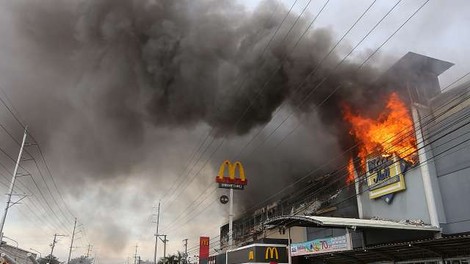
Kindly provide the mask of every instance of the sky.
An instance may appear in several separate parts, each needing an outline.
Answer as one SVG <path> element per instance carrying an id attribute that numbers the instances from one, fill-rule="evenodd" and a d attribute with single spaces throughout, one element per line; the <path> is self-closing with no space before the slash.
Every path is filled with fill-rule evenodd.
<path id="1" fill-rule="evenodd" d="M 254 38 L 261 22 L 257 19 L 275 14 L 278 23 L 294 2 L 293 19 L 308 5 L 302 19 L 310 22 L 326 1 L 290 0 L 261 2 L 256 0 L 234 2 L 203 0 L 201 5 L 175 5 L 156 16 L 174 18 L 155 22 L 146 28 L 147 36 L 121 36 L 119 32 L 131 32 L 132 22 L 145 24 L 153 17 L 135 16 L 135 22 L 121 8 L 100 18 L 99 13 L 113 5 L 104 2 L 49 0 L 39 3 L 29 0 L 8 1 L 0 0 L 0 97 L 6 102 L 0 106 L 0 124 L 6 128 L 0 132 L 0 148 L 6 152 L 0 158 L 3 167 L 0 190 L 6 193 L 13 163 L 5 154 L 16 157 L 24 123 L 35 139 L 28 137 L 28 142 L 38 142 L 41 150 L 33 145 L 27 147 L 26 158 L 32 156 L 35 161 L 22 161 L 22 166 L 33 175 L 18 178 L 17 192 L 29 195 L 23 202 L 10 208 L 4 230 L 7 243 L 17 244 L 24 249 L 32 248 L 47 256 L 54 233 L 68 235 L 60 238 L 53 254 L 66 261 L 75 216 L 79 225 L 72 257 L 86 254 L 88 243 L 93 245 L 92 255 L 98 263 L 124 263 L 132 259 L 136 249 L 143 260 L 152 260 L 157 206 L 161 201 L 160 232 L 168 235 L 168 252 L 183 250 L 183 239 L 189 239 L 189 248 L 194 249 L 200 236 L 217 237 L 221 225 L 227 223 L 227 207 L 218 203 L 218 197 L 226 192 L 216 188 L 214 181 L 220 163 L 225 159 L 241 158 L 250 184 L 245 191 L 236 192 L 236 212 L 240 211 L 261 201 L 299 175 L 326 162 L 342 150 L 334 125 L 323 120 L 327 114 L 307 109 L 295 114 L 273 136 L 269 134 L 289 112 L 296 101 L 283 93 L 283 84 L 268 87 L 280 93 L 266 94 L 266 100 L 242 130 L 233 129 L 232 104 L 227 101 L 217 105 L 221 96 L 231 94 L 225 81 L 235 79 L 235 71 L 250 77 L 267 79 L 267 73 L 258 71 L 255 56 L 268 38 L 234 45 L 242 31 Z M 371 75 L 376 76 L 410 51 L 454 63 L 453 67 L 439 76 L 442 88 L 470 71 L 469 2 L 464 0 L 447 1 L 431 0 L 372 58 L 370 74 L 359 75 L 365 79 Z M 298 47 L 307 53 L 326 54 L 323 43 L 335 43 L 373 1 L 349 1 L 331 0 L 317 19 L 312 30 L 316 32 Z M 403 0 L 384 22 L 352 53 L 350 61 L 361 61 L 382 43 L 425 1 Z M 378 0 L 340 44 L 335 52 L 338 57 L 344 56 L 397 1 Z M 161 10 L 157 1 L 135 0 L 135 14 L 146 14 L 145 10 Z M 182 92 L 169 99 L 163 96 L 168 90 L 154 91 L 151 87 L 174 82 Z M 276 54 L 284 52 L 280 45 L 269 54 L 269 70 L 277 64 Z M 177 33 L 178 21 L 187 21 L 198 22 Z M 245 149 L 240 149 L 264 126 L 261 136 Z M 186 51 L 170 58 L 172 44 Z M 288 19 L 278 33 L 285 33 L 294 20 Z M 300 127 L 292 137 L 282 138 L 299 123 Z M 145 38 L 162 40 L 152 46 Z M 179 79 L 173 76 L 176 67 L 180 72 Z M 286 72 L 295 81 L 296 72 Z M 149 44 L 137 49 L 141 40 Z M 280 106 L 282 100 L 289 105 L 285 108 Z M 119 0 L 124 5 L 133 1 Z M 17 122 L 10 111 L 22 122 Z M 163 249 L 160 242 L 159 257 Z M 174 43 L 178 38 L 186 40 Z"/>

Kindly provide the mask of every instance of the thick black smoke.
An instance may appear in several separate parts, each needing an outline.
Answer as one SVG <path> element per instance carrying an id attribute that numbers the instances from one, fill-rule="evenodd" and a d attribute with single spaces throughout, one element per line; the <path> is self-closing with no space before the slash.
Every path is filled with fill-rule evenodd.
<path id="1" fill-rule="evenodd" d="M 14 51 L 15 56 L 3 55 L 12 61 L 7 68 L 2 66 L 2 76 L 9 75 L 11 93 L 32 130 L 46 149 L 52 149 L 58 162 L 65 168 L 60 172 L 79 171 L 82 177 L 63 176 L 71 183 L 89 184 L 97 179 L 106 180 L 144 171 L 141 167 L 153 168 L 156 174 L 150 177 L 170 185 L 170 180 L 161 178 L 162 172 L 171 171 L 186 157 L 172 157 L 173 151 L 187 148 L 188 142 L 195 141 L 195 132 L 208 125 L 215 138 L 228 137 L 227 151 L 212 158 L 211 165 L 216 170 L 221 161 L 235 156 L 239 147 L 248 141 L 245 137 L 272 120 L 273 114 L 282 104 L 286 106 L 279 114 L 285 115 L 291 110 L 296 112 L 295 117 L 304 123 L 296 137 L 286 144 L 274 150 L 270 144 L 282 139 L 278 134 L 267 140 L 267 148 L 254 153 L 247 151 L 239 157 L 250 172 L 250 189 L 246 193 L 245 202 L 253 203 L 273 192 L 275 188 L 262 188 L 265 183 L 279 187 L 304 174 L 314 166 L 322 164 L 347 144 L 347 130 L 341 116 L 341 103 L 364 105 L 364 96 L 375 88 L 369 83 L 377 75 L 369 68 L 358 73 L 356 64 L 348 62 L 335 69 L 342 56 L 333 52 L 326 60 L 322 59 L 334 45 L 335 37 L 329 29 L 312 27 L 294 50 L 294 45 L 313 17 L 303 16 L 289 32 L 298 14 L 292 12 L 278 31 L 278 27 L 287 13 L 287 8 L 272 1 L 265 1 L 251 13 L 231 0 L 85 0 L 77 1 L 49 0 L 37 1 L 18 0 L 5 3 L 12 17 L 9 49 Z M 180 134 L 182 130 L 191 131 L 189 138 Z M 339 85 L 343 86 L 335 94 L 330 94 Z M 148 186 L 144 193 L 152 193 L 152 187 Z M 75 195 L 80 196 L 80 190 L 72 190 Z"/>
<path id="2" fill-rule="evenodd" d="M 338 115 L 336 106 L 340 100 L 350 99 L 352 95 L 360 96 L 370 77 L 365 74 L 357 75 L 356 66 L 347 63 L 335 71 L 331 70 L 341 58 L 333 53 L 325 62 L 319 63 L 332 46 L 333 36 L 327 29 L 311 29 L 296 49 L 292 49 L 292 45 L 302 32 L 310 18 L 301 19 L 286 37 L 287 30 L 298 14 L 291 14 L 272 42 L 269 42 L 287 11 L 284 7 L 273 10 L 276 3 L 268 1 L 261 5 L 253 14 L 247 13 L 232 1 L 188 1 L 114 0 L 82 1 L 78 4 L 50 0 L 45 2 L 14 4 L 19 20 L 17 26 L 41 48 L 44 56 L 51 56 L 48 61 L 65 59 L 77 68 L 73 73 L 77 79 L 73 90 L 78 93 L 88 92 L 99 97 L 100 111 L 111 119 L 123 135 L 138 135 L 143 122 L 148 121 L 157 126 L 182 126 L 206 123 L 213 127 L 216 135 L 245 134 L 255 126 L 264 124 L 270 120 L 274 110 L 287 100 L 294 105 L 298 105 L 312 89 L 328 75 L 326 80 L 302 107 L 305 111 L 323 100 L 339 84 L 347 85 L 318 110 L 326 120 Z M 308 73 L 315 69 L 316 73 L 304 81 Z"/>
<path id="3" fill-rule="evenodd" d="M 334 44 L 334 35 L 327 29 L 312 27 L 294 49 L 294 44 L 307 27 L 312 17 L 302 17 L 290 31 L 298 14 L 290 13 L 282 27 L 278 28 L 288 11 L 273 1 L 265 1 L 252 13 L 247 12 L 240 6 L 229 0 L 208 0 L 202 1 L 180 0 L 88 0 L 76 2 L 49 0 L 40 2 L 20 1 L 9 4 L 15 15 L 14 26 L 19 36 L 33 52 L 28 58 L 28 72 L 43 71 L 33 81 L 40 92 L 27 105 L 38 118 L 31 118 L 34 128 L 41 127 L 43 141 L 52 141 L 56 129 L 64 134 L 73 135 L 70 143 L 78 164 L 82 164 L 85 170 L 105 177 L 130 170 L 149 153 L 144 149 L 156 147 L 148 143 L 146 129 L 149 125 L 159 128 L 190 128 L 205 124 L 212 128 L 212 136 L 232 138 L 246 134 L 270 121 L 274 112 L 283 103 L 298 114 L 316 112 L 315 124 L 308 127 L 312 134 L 332 134 L 343 146 L 346 132 L 341 115 L 341 103 L 345 101 L 360 105 L 374 75 L 367 71 L 357 72 L 357 65 L 347 62 L 335 69 L 342 57 L 334 52 L 323 60 Z M 295 172 L 287 171 L 273 178 L 290 179 L 291 174 L 300 174 L 313 157 L 306 160 L 286 151 L 268 162 L 286 162 Z M 53 122 L 47 120 L 48 128 L 44 129 L 44 116 L 48 116 Z M 344 86 L 332 95 L 338 85 Z"/>

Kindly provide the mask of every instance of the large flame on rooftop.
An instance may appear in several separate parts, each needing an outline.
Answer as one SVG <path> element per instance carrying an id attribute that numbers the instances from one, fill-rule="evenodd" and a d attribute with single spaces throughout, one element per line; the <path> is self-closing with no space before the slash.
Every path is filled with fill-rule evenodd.
<path id="1" fill-rule="evenodd" d="M 395 155 L 411 163 L 415 163 L 416 158 L 415 154 L 417 150 L 413 122 L 408 109 L 405 104 L 400 98 L 397 93 L 391 93 L 382 112 L 374 119 L 354 113 L 349 105 L 344 105 L 343 110 L 344 119 L 351 125 L 350 134 L 354 136 L 357 144 L 359 161 L 362 171 L 365 171 L 366 158 L 370 155 L 381 155 L 386 156 L 391 155 Z M 351 174 L 352 159 L 348 165 L 348 172 Z M 348 182 L 355 178 L 353 175 L 348 175 Z"/>

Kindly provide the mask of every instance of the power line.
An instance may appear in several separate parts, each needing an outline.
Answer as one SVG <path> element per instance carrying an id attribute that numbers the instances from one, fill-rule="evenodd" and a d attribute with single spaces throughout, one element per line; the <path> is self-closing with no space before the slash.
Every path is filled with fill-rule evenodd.
<path id="1" fill-rule="evenodd" d="M 289 10 L 283 18 L 281 22 L 278 26 L 263 50 L 260 57 L 264 57 L 263 56 L 276 36 L 282 26 L 291 12 L 293 8 L 296 4 L 298 0 L 295 0 L 293 4 L 291 6 Z M 237 92 L 241 90 L 244 86 L 246 81 L 247 81 L 248 77 L 247 77 L 242 80 L 241 85 L 237 88 Z M 290 32 L 297 22 L 298 18 L 302 15 L 300 14 L 297 19 L 293 24 L 286 35 L 287 36 Z M 179 193 L 181 192 L 176 192 L 176 191 L 181 185 L 184 181 L 184 179 L 175 189 L 174 194 Z M 208 136 L 214 131 L 214 127 L 209 131 Z M 205 150 L 213 143 L 215 139 L 214 138 L 208 146 L 207 146 Z M 199 159 L 198 159 L 194 165 L 196 165 L 199 161 L 203 154 L 201 154 Z M 174 199 L 173 198 L 177 196 L 171 196 L 169 200 L 173 201 Z M 256 70 L 255 77 L 260 69 L 260 68 L 257 68 Z M 309 2 L 305 7 L 303 11 L 305 11 L 306 7 L 310 4 L 310 0 Z M 328 3 L 330 1 L 329 0 L 326 2 Z M 208 160 L 212 157 L 210 156 Z M 165 202 L 164 200 L 164 204 L 165 206 Z M 225 136 L 224 139 L 225 141 Z"/>
<path id="2" fill-rule="evenodd" d="M 346 36 L 357 24 L 365 15 L 375 3 L 377 1 L 373 1 L 352 25 L 340 39 L 336 44 L 327 54 L 320 62 L 304 80 L 308 78 L 312 73 L 316 72 L 316 70 L 320 65 L 331 53 L 339 44 Z M 324 9 L 328 3 L 328 0 L 322 7 L 319 12 L 314 18 L 310 24 L 303 33 L 294 46 L 291 52 L 297 47 L 297 45 L 301 39 L 310 28 L 313 23 L 318 17 Z M 384 19 L 400 2 L 402 0 L 399 0 L 390 10 L 369 32 L 356 46 L 353 50 L 359 46 L 362 42 Z M 265 83 L 261 89 L 264 89 L 271 79 L 273 75 L 265 82 Z M 348 56 L 353 52 L 351 51 L 337 66 L 344 62 Z M 241 149 L 243 150 L 249 144 L 250 144 L 256 135 Z M 237 120 L 237 125 L 243 117 L 247 111 L 246 109 L 241 118 Z M 299 89 L 303 84 L 303 82 L 296 88 Z M 253 105 L 251 104 L 246 108 L 248 109 Z M 279 68 L 272 74 L 275 74 L 280 68 Z"/>
<path id="3" fill-rule="evenodd" d="M 371 4 L 353 24 L 349 29 L 336 44 L 330 51 L 320 62 L 317 66 L 316 68 L 320 67 L 319 66 L 331 53 L 339 44 L 344 38 L 357 24 L 359 22 L 375 3 L 375 1 L 374 0 Z M 319 15 L 321 13 L 328 3 L 328 1 L 327 1 L 315 18 L 314 18 L 309 26 L 298 40 L 294 46 L 292 50 L 296 48 L 298 43 L 304 35 L 309 29 L 310 27 L 317 18 Z M 261 89 L 264 89 L 266 86 L 270 81 L 274 75 L 280 68 L 281 67 L 279 67 L 268 80 L 263 86 Z M 240 119 L 237 122 L 236 126 L 248 111 L 247 109 L 251 108 L 251 107 L 253 103 L 251 103 L 247 108 Z M 398 2 L 384 17 L 388 15 L 398 4 L 400 2 Z M 316 72 L 315 68 L 312 72 Z M 248 145 L 246 145 L 241 149 L 243 149 Z M 251 143 L 252 140 L 251 140 L 247 143 Z M 383 20 L 382 18 L 379 23 Z M 344 61 L 347 57 L 345 57 Z M 366 37 L 368 36 L 367 34 Z"/>
<path id="4" fill-rule="evenodd" d="M 454 150 L 453 152 L 446 154 L 448 155 L 454 153 L 463 149 L 463 148 L 455 149 L 455 148 L 464 144 L 468 142 L 470 142 L 470 137 L 462 142 L 455 144 L 455 145 L 444 150 L 435 155 L 431 158 L 429 158 L 423 162 L 420 163 L 420 165 L 413 167 L 416 168 L 422 166 L 426 163 L 431 160 L 436 160 L 436 156 L 437 157 L 451 150 Z M 335 206 L 340 204 L 353 198 L 369 190 L 371 188 L 366 188 L 366 189 L 343 200 L 337 202 L 333 204 L 331 204 L 331 206 Z M 299 208 L 295 211 L 294 215 L 300 214 L 303 211 L 308 210 L 308 206 L 304 208 Z M 365 180 L 363 179 L 370 176 L 363 175 L 362 177 L 358 177 L 355 181 L 361 180 Z M 197 246 L 190 248 L 189 252 L 195 252 L 193 251 L 197 249 Z M 220 235 L 212 238 L 211 239 L 213 242 L 216 238 L 220 237 Z M 272 230 L 268 235 L 271 234 L 276 231 Z M 287 224 L 292 221 L 286 221 L 286 225 Z M 347 187 L 355 183 L 350 183 L 352 184 L 345 186 Z M 466 148 L 470 147 L 468 146 L 464 146 L 464 148 Z M 468 132 L 464 134 L 469 134 L 470 132 Z M 442 144 L 445 144 L 449 142 L 446 142 Z M 444 157 L 445 156 L 441 156 L 440 158 Z M 467 124 L 470 123 L 470 122 L 467 122 Z"/>
<path id="5" fill-rule="evenodd" d="M 446 111 L 442 112 L 439 116 L 441 116 L 447 112 L 448 111 L 449 111 L 458 105 L 458 104 L 451 107 Z M 441 106 L 440 108 L 444 107 L 445 106 L 451 102 L 455 100 L 452 100 L 446 104 Z M 304 179 L 306 177 L 302 177 L 300 180 Z M 429 120 L 428 123 L 429 124 L 432 120 Z M 310 171 L 308 175 L 307 173 L 307 176 L 311 174 L 311 173 Z M 444 90 L 449 87 L 449 86 L 444 89 Z M 267 199 L 269 199 L 273 198 L 271 197 L 269 198 Z M 456 97 L 457 99 L 460 97 Z M 287 188 L 282 189 L 284 190 Z M 281 192 L 276 193 L 278 194 Z M 414 129 L 412 128 L 411 128 L 412 130 Z M 435 123 L 434 125 L 436 125 Z"/>
<path id="6" fill-rule="evenodd" d="M 31 175 L 31 177 L 29 177 L 33 182 L 47 206 L 51 211 L 55 217 L 59 220 L 59 222 L 62 226 L 62 227 L 66 229 L 65 225 L 63 223 L 52 208 L 51 206 L 45 197 L 43 193 L 39 187 L 37 183 L 31 173 L 20 164 L 19 167 L 20 168 L 27 173 L 25 174 L 27 175 Z M 1 152 L 13 162 L 15 162 L 15 159 L 12 157 L 4 150 L 0 147 L 0 152 Z M 27 191 L 28 189 L 32 194 L 32 192 L 30 189 L 26 187 Z M 0 165 L 4 166 L 3 164 Z"/>

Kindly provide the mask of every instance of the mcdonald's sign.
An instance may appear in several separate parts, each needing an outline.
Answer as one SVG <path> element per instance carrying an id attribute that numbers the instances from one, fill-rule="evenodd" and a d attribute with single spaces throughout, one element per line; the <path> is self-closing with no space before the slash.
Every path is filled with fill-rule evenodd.
<path id="1" fill-rule="evenodd" d="M 265 253 L 265 259 L 268 260 L 278 260 L 279 258 L 279 253 L 276 247 L 267 247 Z"/>
<path id="2" fill-rule="evenodd" d="M 289 262 L 288 253 L 288 246 L 281 244 L 252 244 L 248 245 L 227 251 L 226 258 L 226 264 L 254 263 L 265 264 L 286 264 Z"/>
<path id="3" fill-rule="evenodd" d="M 255 251 L 251 250 L 250 249 L 248 259 L 250 260 L 254 260 L 254 252 Z"/>
<path id="4" fill-rule="evenodd" d="M 244 186 L 247 185 L 247 180 L 245 176 L 245 172 L 241 162 L 237 161 L 238 162 L 233 163 L 226 159 L 220 166 L 218 174 L 216 178 L 216 182 L 219 183 L 219 188 L 234 189 L 244 189 Z M 228 170 L 228 176 L 225 176 L 225 171 Z M 238 169 L 238 178 L 236 172 Z"/>
<path id="5" fill-rule="evenodd" d="M 207 263 L 207 261 L 209 257 L 209 237 L 200 237 L 200 241 L 199 256 L 199 262 L 200 264 L 205 263 Z"/>

